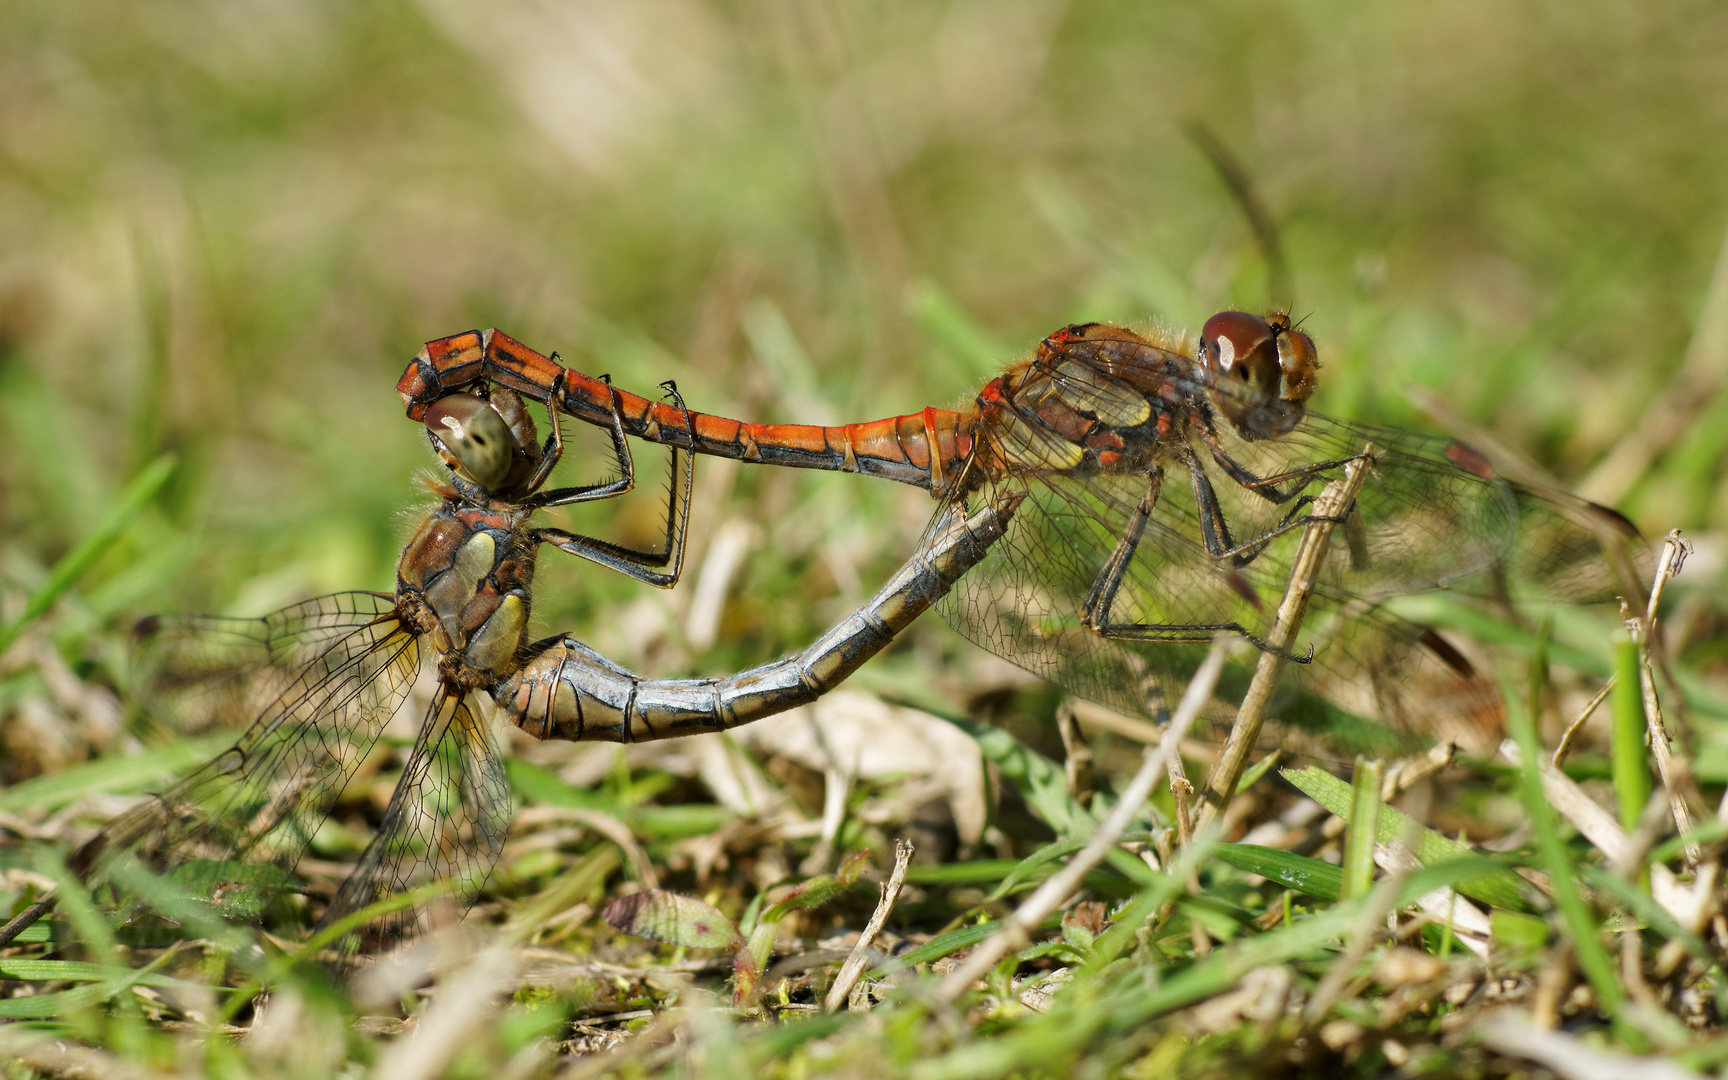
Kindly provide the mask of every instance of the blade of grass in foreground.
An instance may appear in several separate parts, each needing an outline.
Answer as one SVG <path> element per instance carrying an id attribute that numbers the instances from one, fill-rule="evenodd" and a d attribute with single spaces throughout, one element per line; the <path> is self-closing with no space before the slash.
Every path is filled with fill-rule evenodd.
<path id="1" fill-rule="evenodd" d="M 1342 871 L 1343 895 L 1347 897 L 1366 896 L 1373 884 L 1375 873 L 1374 852 L 1382 809 L 1381 790 L 1383 767 L 1378 760 L 1371 761 L 1357 757 L 1352 785 L 1352 813 L 1347 822 Z"/>
<path id="2" fill-rule="evenodd" d="M 89 535 L 56 563 L 47 581 L 29 598 L 22 613 L 10 623 L 0 629 L 0 654 L 4 652 L 28 626 L 43 614 L 84 575 L 102 554 L 106 552 L 132 520 L 157 493 L 177 466 L 174 454 L 163 454 L 143 469 L 131 482 Z"/>
<path id="3" fill-rule="evenodd" d="M 1578 965 L 1596 993 L 1599 1007 L 1613 1022 L 1622 1040 L 1640 1052 L 1647 1048 L 1644 1038 L 1624 1020 L 1625 997 L 1609 957 L 1598 935 L 1598 928 L 1575 884 L 1570 858 L 1560 837 L 1556 819 L 1544 795 L 1539 768 L 1542 750 L 1534 718 L 1545 671 L 1547 627 L 1545 623 L 1538 633 L 1530 664 L 1531 684 L 1529 705 L 1522 704 L 1517 693 L 1507 692 L 1508 727 L 1520 751 L 1520 787 L 1525 810 L 1533 830 L 1537 850 L 1550 877 L 1555 902 L 1563 926 L 1571 938 Z"/>
<path id="4" fill-rule="evenodd" d="M 1376 836 L 1381 843 L 1406 842 L 1415 835 L 1415 855 L 1425 865 L 1436 865 L 1481 857 L 1467 846 L 1423 826 L 1393 807 L 1382 806 Z M 1535 910 L 1526 898 L 1521 880 L 1509 870 L 1489 867 L 1479 874 L 1452 884 L 1458 892 L 1491 905 L 1522 912 Z M 1348 823 L 1354 812 L 1353 791 L 1349 785 L 1321 769 L 1311 766 L 1297 770 L 1284 770 L 1281 775 L 1305 794 Z"/>

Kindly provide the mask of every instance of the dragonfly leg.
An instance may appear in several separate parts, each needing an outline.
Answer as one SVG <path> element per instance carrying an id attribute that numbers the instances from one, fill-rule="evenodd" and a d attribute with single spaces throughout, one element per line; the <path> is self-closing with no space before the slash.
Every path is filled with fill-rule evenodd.
<path id="1" fill-rule="evenodd" d="M 1359 520 L 1354 501 L 1341 516 L 1302 514 L 1301 510 L 1315 501 L 1313 497 L 1303 496 L 1277 525 L 1253 540 L 1232 546 L 1215 554 L 1230 558 L 1234 566 L 1245 566 L 1253 562 L 1277 537 L 1318 522 L 1346 525 Z"/>
<path id="2" fill-rule="evenodd" d="M 1230 537 L 1221 506 L 1197 456 L 1186 454 L 1177 455 L 1191 471 L 1203 536 L 1209 553 L 1218 558 L 1228 558 L 1238 567 L 1249 565 L 1279 536 L 1320 521 L 1348 525 L 1356 518 L 1354 501 L 1342 516 L 1330 517 L 1301 513 L 1316 500 L 1313 495 L 1297 495 L 1312 479 L 1325 479 L 1325 473 L 1360 459 L 1354 458 L 1318 463 L 1266 477 L 1258 477 L 1235 461 L 1219 447 L 1213 446 L 1212 456 L 1238 484 L 1277 505 L 1296 500 L 1277 525 L 1250 540 L 1235 543 Z M 1290 480 L 1303 481 L 1287 490 L 1281 490 L 1275 485 Z M 1360 562 L 1353 539 L 1352 559 Z"/>
<path id="3" fill-rule="evenodd" d="M 1164 475 L 1162 468 L 1156 467 L 1148 475 L 1148 486 L 1117 543 L 1082 604 L 1082 621 L 1087 627 L 1104 638 L 1115 640 L 1177 643 L 1206 643 L 1225 633 L 1242 637 L 1263 651 L 1274 652 L 1293 662 L 1305 662 L 1312 657 L 1277 649 L 1238 622 L 1172 624 L 1115 622 L 1111 614 L 1118 593 L 1162 490 Z M 1227 553 L 1231 545 L 1228 528 L 1208 479 L 1196 460 L 1188 463 L 1207 547 L 1220 546 L 1214 554 Z"/>
<path id="4" fill-rule="evenodd" d="M 665 536 L 660 550 L 633 548 L 556 528 L 543 528 L 533 531 L 535 539 L 618 571 L 645 583 L 664 588 L 672 587 L 680 578 L 687 537 L 687 524 L 693 484 L 693 451 L 672 446 L 672 476 L 669 489 Z M 633 475 L 618 408 L 614 398 L 612 426 L 615 448 L 624 477 L 621 481 L 627 490 Z M 665 387 L 684 416 L 688 430 L 690 414 L 673 384 L 665 383 Z M 541 505 L 560 505 L 622 493 L 614 492 L 558 499 Z M 577 492 L 583 489 L 561 489 L 566 492 Z"/>
<path id="5" fill-rule="evenodd" d="M 558 488 L 543 492 L 539 491 L 563 453 L 562 431 L 558 412 L 550 400 L 547 409 L 551 432 L 542 451 L 541 462 L 526 488 L 537 493 L 525 503 L 540 508 L 578 503 L 615 497 L 631 490 L 634 484 L 633 460 L 623 430 L 621 413 L 615 395 L 612 400 L 610 431 L 615 459 L 620 471 L 619 479 L 598 484 Z M 555 381 L 555 387 L 561 387 L 566 373 L 561 370 Z M 601 380 L 609 385 L 609 377 L 602 375 Z"/>
<path id="6" fill-rule="evenodd" d="M 1199 435 L 1207 445 L 1212 457 L 1235 483 L 1274 504 L 1281 505 L 1293 498 L 1311 481 L 1330 471 L 1343 467 L 1357 458 L 1349 458 L 1315 463 L 1263 477 L 1256 474 L 1235 460 L 1218 442 L 1215 435 L 1202 430 Z M 1286 489 L 1278 486 L 1290 481 L 1302 481 Z"/>

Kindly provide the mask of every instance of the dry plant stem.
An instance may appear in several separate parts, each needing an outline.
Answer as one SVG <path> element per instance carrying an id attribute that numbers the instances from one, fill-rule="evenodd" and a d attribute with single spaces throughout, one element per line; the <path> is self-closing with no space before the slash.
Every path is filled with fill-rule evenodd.
<path id="1" fill-rule="evenodd" d="M 1065 701 L 1056 712 L 1057 727 L 1063 742 L 1065 753 L 1065 770 L 1068 792 L 1072 798 L 1083 805 L 1089 801 L 1093 792 L 1092 754 L 1081 729 L 1071 701 Z"/>
<path id="2" fill-rule="evenodd" d="M 1124 716 L 1084 699 L 1067 698 L 1062 707 L 1071 712 L 1077 720 L 1085 726 L 1102 729 L 1148 745 L 1155 745 L 1162 739 L 1162 729 L 1157 725 L 1144 720 Z"/>
<path id="3" fill-rule="evenodd" d="M 600 834 L 617 846 L 629 861 L 638 882 L 645 889 L 655 889 L 659 887 L 656 873 L 653 864 L 642 847 L 636 841 L 629 828 L 615 817 L 595 811 L 571 807 L 557 808 L 557 816 L 576 822 Z"/>
<path id="4" fill-rule="evenodd" d="M 461 1052 L 495 1019 L 498 1000 L 505 997 L 512 988 L 517 961 L 512 949 L 503 945 L 496 945 L 483 949 L 440 981 L 439 992 L 411 1036 L 392 1043 L 378 1062 L 379 1075 L 401 1080 L 422 1080 L 445 1075 Z"/>
<path id="5" fill-rule="evenodd" d="M 1552 764 L 1557 768 L 1561 766 L 1570 752 L 1573 742 L 1583 726 L 1612 690 L 1616 680 L 1611 675 L 1602 687 L 1583 709 L 1578 716 L 1565 730 L 1551 758 Z"/>
<path id="6" fill-rule="evenodd" d="M 1649 646 L 1655 626 L 1655 614 L 1667 580 L 1677 574 L 1691 550 L 1691 545 L 1680 537 L 1679 530 L 1672 530 L 1665 541 L 1663 553 L 1657 567 L 1644 619 L 1627 620 L 1627 625 L 1637 644 L 1642 695 L 1652 753 L 1669 800 L 1675 823 L 1685 841 L 1685 854 L 1688 865 L 1696 866 L 1704 858 L 1701 846 L 1691 839 L 1693 829 L 1687 796 L 1692 795 L 1702 802 L 1688 763 L 1675 761 L 1657 697 L 1650 660 Z"/>
<path id="7" fill-rule="evenodd" d="M 1573 957 L 1571 941 L 1562 939 L 1553 951 L 1539 978 L 1531 1003 L 1531 1025 L 1542 1030 L 1554 1030 L 1558 1027 L 1560 1004 L 1572 981 Z"/>
<path id="8" fill-rule="evenodd" d="M 1314 520 L 1304 529 L 1284 597 L 1266 641 L 1269 647 L 1261 652 L 1254 678 L 1240 708 L 1223 751 L 1208 776 L 1196 828 L 1203 829 L 1213 822 L 1228 806 L 1257 741 L 1286 656 L 1291 652 L 1313 591 L 1336 521 Z M 1373 446 L 1367 445 L 1360 456 L 1345 466 L 1345 476 L 1326 486 L 1310 509 L 1316 518 L 1342 519 L 1347 512 L 1354 512 L 1354 501 L 1365 480 L 1373 460 Z"/>
<path id="9" fill-rule="evenodd" d="M 1484 1018 L 1472 1026 L 1472 1033 L 1487 1048 L 1501 1054 L 1527 1059 L 1546 1067 L 1554 1076 L 1583 1079 L 1637 1077 L 1641 1080 L 1697 1080 L 1699 1074 L 1668 1059 L 1649 1056 L 1637 1057 L 1610 1051 L 1567 1032 L 1540 1030 L 1514 1010 L 1504 1009 Z M 1511 1075 L 1529 1075 L 1524 1071 L 1514 1071 Z"/>
<path id="10" fill-rule="evenodd" d="M 55 906 L 58 898 L 54 895 L 49 895 L 38 900 L 0 928 L 0 948 L 7 946 L 20 934 L 32 925 Z"/>
<path id="11" fill-rule="evenodd" d="M 862 974 L 869 959 L 873 943 L 880 933 L 902 890 L 909 863 L 916 849 L 908 840 L 896 840 L 895 863 L 889 880 L 881 886 L 879 902 L 866 927 L 843 964 L 823 1003 L 824 1012 L 834 1012 L 847 1002 L 852 989 Z"/>
<path id="12" fill-rule="evenodd" d="M 1621 933 L 1621 976 L 1628 993 L 1638 1003 L 1649 1009 L 1660 1011 L 1662 1007 L 1643 976 L 1642 935 L 1638 927 L 1634 926 Z"/>
<path id="13" fill-rule="evenodd" d="M 1002 928 L 979 945 L 936 989 L 936 999 L 947 1004 L 955 1001 L 1009 953 L 1028 944 L 1028 933 L 1076 892 L 1085 874 L 1098 864 L 1141 809 L 1181 741 L 1211 695 L 1233 641 L 1221 639 L 1215 642 L 1193 677 L 1158 746 L 1148 748 L 1139 769 L 1087 844 L 1060 872 L 1045 881 L 1003 924 Z"/>
<path id="14" fill-rule="evenodd" d="M 1547 762 L 1541 762 L 1540 773 L 1544 796 L 1555 811 L 1572 825 L 1615 866 L 1635 867 L 1643 861 L 1631 838 L 1611 814 L 1589 798 L 1577 784 Z M 1673 872 L 1660 862 L 1649 865 L 1652 898 L 1684 926 L 1695 929 L 1704 919 L 1701 901 L 1710 891 L 1708 881 L 1703 894 L 1680 883 Z M 1501 744 L 1500 753 L 1515 766 L 1522 763 L 1517 745 L 1508 740 Z"/>
<path id="15" fill-rule="evenodd" d="M 1492 927 L 1487 914 L 1449 888 L 1440 888 L 1417 898 L 1416 906 L 1439 925 L 1452 924 L 1455 942 L 1485 961 L 1489 958 Z M 1389 874 L 1401 877 L 1421 868 L 1421 863 L 1405 842 L 1375 844 L 1375 863 Z"/>
<path id="16" fill-rule="evenodd" d="M 1179 845 L 1186 848 L 1192 838 L 1192 819 L 1190 809 L 1190 797 L 1195 789 L 1186 777 L 1180 752 L 1170 754 L 1167 768 L 1174 807 L 1174 815 Z"/>
<path id="17" fill-rule="evenodd" d="M 1388 802 L 1449 765 L 1456 759 L 1457 743 L 1447 740 L 1434 746 L 1424 753 L 1404 760 L 1388 771 L 1382 786 L 1381 797 L 1382 802 Z"/>
<path id="18" fill-rule="evenodd" d="M 1192 820 L 1190 812 L 1190 798 L 1194 790 L 1186 775 L 1179 750 L 1169 756 L 1168 764 L 1175 822 L 1179 847 L 1186 849 L 1192 840 Z M 1208 955 L 1211 949 L 1211 941 L 1200 921 L 1190 921 L 1191 937 L 1196 956 L 1201 957 Z M 1200 895 L 1197 873 L 1189 872 L 1184 888 L 1190 895 Z M 1167 920 L 1174 905 L 1173 901 L 1162 909 L 1159 916 L 1160 923 Z"/>

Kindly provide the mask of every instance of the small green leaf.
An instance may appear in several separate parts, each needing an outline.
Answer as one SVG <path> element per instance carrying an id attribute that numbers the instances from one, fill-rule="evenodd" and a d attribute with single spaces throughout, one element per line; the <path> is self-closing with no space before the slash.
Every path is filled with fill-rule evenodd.
<path id="1" fill-rule="evenodd" d="M 834 876 L 841 886 L 848 888 L 854 884 L 862 871 L 867 867 L 872 853 L 869 848 L 862 848 L 853 852 L 845 858 L 835 872 Z"/>
<path id="2" fill-rule="evenodd" d="M 1342 896 L 1343 872 L 1340 866 L 1273 848 L 1256 845 L 1220 843 L 1213 851 L 1218 859 L 1239 869 L 1261 876 L 1300 893 L 1325 901 L 1336 901 Z"/>
<path id="3" fill-rule="evenodd" d="M 986 898 L 986 902 L 993 902 L 1003 899 L 1019 886 L 1043 880 L 1049 873 L 1038 873 L 1056 860 L 1072 854 L 1084 848 L 1089 841 L 1089 836 L 1056 840 L 1039 848 L 1013 867 L 1012 871 L 1006 875 L 996 889 Z"/>
<path id="4" fill-rule="evenodd" d="M 735 924 L 717 909 L 701 900 L 661 890 L 646 890 L 617 899 L 604 910 L 602 917 L 616 929 L 640 937 L 696 948 L 739 948 L 745 943 Z"/>
<path id="5" fill-rule="evenodd" d="M 1419 862 L 1430 866 L 1479 856 L 1467 846 L 1433 830 L 1420 826 L 1396 808 L 1385 806 L 1380 809 L 1377 836 L 1380 842 L 1409 842 L 1414 836 L 1414 849 Z M 1526 898 L 1521 880 L 1508 869 L 1486 868 L 1481 872 L 1451 883 L 1458 892 L 1493 906 L 1527 912 L 1535 910 Z M 1353 791 L 1349 785 L 1321 769 L 1311 766 L 1300 769 L 1283 770 L 1280 774 L 1294 786 L 1348 823 L 1353 815 Z"/>
<path id="6" fill-rule="evenodd" d="M 292 873 L 272 864 L 253 864 L 235 860 L 193 860 L 173 868 L 167 875 L 167 882 L 214 906 L 224 917 L 238 921 L 257 920 L 277 894 L 298 884 Z"/>
<path id="7" fill-rule="evenodd" d="M 1490 913 L 1490 925 L 1492 937 L 1497 950 L 1504 950 L 1511 957 L 1535 956 L 1541 952 L 1546 945 L 1550 929 L 1546 921 L 1535 916 L 1501 910 L 1495 910 Z"/>

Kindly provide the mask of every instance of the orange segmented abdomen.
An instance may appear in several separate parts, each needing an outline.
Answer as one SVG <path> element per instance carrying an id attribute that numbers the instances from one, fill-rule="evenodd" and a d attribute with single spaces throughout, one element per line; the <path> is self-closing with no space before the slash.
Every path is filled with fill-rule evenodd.
<path id="1" fill-rule="evenodd" d="M 647 440 L 715 456 L 793 467 L 855 472 L 894 480 L 938 492 L 959 469 L 972 447 L 972 425 L 967 415 L 929 407 L 918 413 L 841 426 L 745 423 L 710 414 L 687 413 L 667 402 L 653 401 L 562 366 L 496 330 L 477 331 L 429 342 L 411 363 L 397 386 L 412 419 L 423 420 L 427 406 L 439 397 L 486 379 L 596 426 L 609 426 L 615 402 L 625 432 Z"/>

